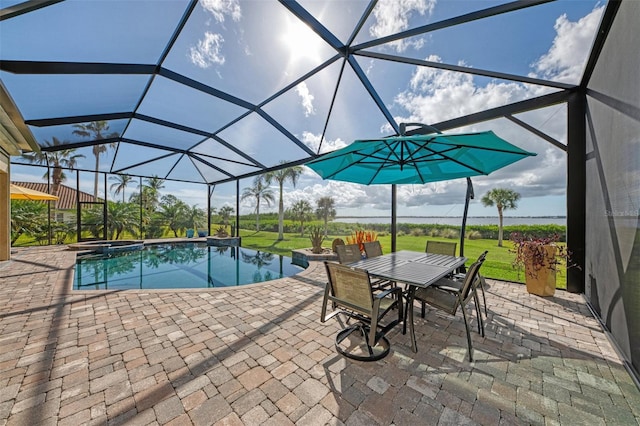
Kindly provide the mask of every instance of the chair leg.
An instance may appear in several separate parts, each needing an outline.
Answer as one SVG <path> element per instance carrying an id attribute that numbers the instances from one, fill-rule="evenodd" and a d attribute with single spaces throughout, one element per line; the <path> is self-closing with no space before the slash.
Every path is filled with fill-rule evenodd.
<path id="1" fill-rule="evenodd" d="M 406 298 L 404 311 L 403 316 L 403 329 L 402 334 L 405 335 L 407 330 L 407 322 L 408 314 L 409 310 L 413 308 L 410 304 L 410 290 L 407 290 L 405 297 Z"/>
<path id="2" fill-rule="evenodd" d="M 483 337 L 485 337 L 484 324 L 481 311 L 479 304 L 479 299 L 477 295 L 478 294 L 474 292 L 474 303 L 476 311 L 476 315 L 478 319 L 478 330 L 479 334 Z"/>
<path id="3" fill-rule="evenodd" d="M 483 302 L 484 305 L 485 317 L 489 318 L 488 317 L 487 308 L 485 292 L 484 286 L 485 282 L 484 277 L 479 275 L 481 292 L 482 292 Z"/>
<path id="4" fill-rule="evenodd" d="M 426 310 L 426 304 L 423 300 L 423 302 L 421 302 L 421 318 L 425 318 Z"/>
<path id="5" fill-rule="evenodd" d="M 320 320 L 324 323 L 326 320 L 326 314 L 328 297 L 330 290 L 330 284 L 326 283 L 325 287 L 323 300 L 321 312 L 321 316 Z"/>
<path id="6" fill-rule="evenodd" d="M 403 295 L 402 290 L 396 287 L 397 306 L 396 308 L 398 311 L 398 324 L 403 323 L 404 319 L 406 315 L 404 311 L 404 306 Z M 404 330 L 403 333 L 404 335 Z"/>
<path id="7" fill-rule="evenodd" d="M 373 350 L 372 346 L 375 345 L 375 342 L 371 341 L 369 336 L 371 328 L 368 331 L 367 329 L 363 324 L 360 328 L 361 333 L 365 342 L 366 346 L 368 350 L 369 357 L 373 357 Z"/>
<path id="8" fill-rule="evenodd" d="M 473 351 L 471 338 L 468 323 L 466 312 L 464 306 L 461 306 L 462 311 L 464 320 L 467 338 L 469 354 L 469 361 L 473 363 L 472 351 Z"/>

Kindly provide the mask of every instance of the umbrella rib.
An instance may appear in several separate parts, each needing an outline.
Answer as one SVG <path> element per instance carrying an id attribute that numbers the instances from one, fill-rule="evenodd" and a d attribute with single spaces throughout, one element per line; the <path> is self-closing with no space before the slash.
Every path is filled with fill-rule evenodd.
<path id="1" fill-rule="evenodd" d="M 455 148 L 460 148 L 465 147 L 463 148 L 477 149 L 486 151 L 506 153 L 521 155 L 526 156 L 530 154 L 518 148 L 518 151 L 504 148 L 486 148 L 481 146 L 465 144 L 465 143 L 454 142 L 449 144 L 455 144 Z M 444 136 L 440 135 L 441 137 L 445 138 Z"/>
<path id="2" fill-rule="evenodd" d="M 336 170 L 332 173 L 324 177 L 324 179 L 330 179 L 347 169 L 351 167 L 355 164 L 384 164 L 393 153 L 393 149 L 391 152 L 386 158 L 382 156 L 376 156 L 377 153 L 383 150 L 383 148 L 379 148 L 370 154 L 364 154 L 359 151 L 355 151 L 350 153 L 352 155 L 361 157 L 360 159 L 346 165 Z M 369 158 L 375 158 L 379 160 L 378 162 L 365 162 L 365 160 Z M 380 169 L 378 169 L 371 180 L 369 184 L 372 182 L 375 177 L 379 173 Z M 388 147 L 388 143 L 384 145 Z"/>
<path id="3" fill-rule="evenodd" d="M 466 164 L 446 154 L 447 152 L 452 151 L 460 147 L 465 145 L 459 145 L 453 146 L 446 150 L 440 151 L 436 151 L 430 148 L 426 142 L 426 144 L 422 144 L 421 148 L 429 151 L 434 154 L 441 155 L 443 158 L 453 162 L 461 166 L 474 171 L 481 174 L 486 175 L 487 173 L 479 169 L 468 164 Z M 467 147 L 469 146 L 464 146 Z"/>
<path id="4" fill-rule="evenodd" d="M 388 161 L 391 156 L 395 154 L 395 152 L 392 148 L 389 143 L 385 142 L 385 146 L 389 148 L 389 152 L 386 158 L 381 158 L 381 160 L 380 164 L 384 164 Z M 381 167 L 376 170 L 376 171 L 370 179 L 368 184 L 370 184 L 373 182 L 380 172 L 382 168 Z M 376 154 L 376 152 L 378 152 L 382 151 L 382 147 L 372 154 L 372 156 Z"/>
<path id="5" fill-rule="evenodd" d="M 331 179 L 338 174 L 352 166 L 353 164 L 358 163 L 361 161 L 357 161 L 354 163 L 350 163 L 338 169 L 336 169 L 333 173 L 326 175 L 328 176 L 323 177 L 323 179 Z M 355 152 L 351 154 L 360 155 L 362 155 L 357 152 Z"/>

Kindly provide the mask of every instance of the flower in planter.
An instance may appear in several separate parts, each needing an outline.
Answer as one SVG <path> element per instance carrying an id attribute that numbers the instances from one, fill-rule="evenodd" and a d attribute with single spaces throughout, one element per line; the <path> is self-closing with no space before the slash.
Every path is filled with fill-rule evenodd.
<path id="1" fill-rule="evenodd" d="M 520 267 L 524 266 L 527 291 L 531 294 L 545 297 L 554 295 L 556 288 L 556 277 L 557 265 L 565 263 L 567 268 L 578 265 L 571 263 L 571 254 L 565 245 L 558 245 L 559 235 L 555 234 L 549 237 L 528 237 L 518 233 L 512 233 L 510 239 L 513 243 L 513 248 L 511 251 L 516 254 L 513 264 L 514 267 Z"/>
<path id="2" fill-rule="evenodd" d="M 520 233 L 512 233 L 509 238 L 513 243 L 513 248 L 511 251 L 515 253 L 515 258 L 513 262 L 514 268 L 520 268 L 525 267 L 526 274 L 533 278 L 537 277 L 539 271 L 544 269 L 552 271 L 556 271 L 559 264 L 566 264 L 567 268 L 577 266 L 571 260 L 571 253 L 565 245 L 559 245 L 560 235 L 556 234 L 546 237 L 526 236 Z"/>
<path id="3" fill-rule="evenodd" d="M 364 253 L 364 242 L 372 242 L 378 240 L 377 233 L 374 231 L 355 230 L 351 236 L 347 236 L 347 244 L 358 244 L 360 249 L 361 253 Z"/>

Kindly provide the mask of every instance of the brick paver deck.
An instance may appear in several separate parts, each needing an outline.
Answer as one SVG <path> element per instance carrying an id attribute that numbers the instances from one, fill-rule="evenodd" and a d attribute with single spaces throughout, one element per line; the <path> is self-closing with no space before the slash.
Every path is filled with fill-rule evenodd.
<path id="1" fill-rule="evenodd" d="M 264 284 L 228 289 L 199 290 L 97 291 L 71 291 L 75 253 L 56 247 L 20 249 L 11 260 L 0 267 L 0 424 L 14 425 L 147 424 L 195 425 L 214 424 L 316 425 L 517 424 L 638 424 L 640 417 L 640 394 L 580 296 L 559 291 L 554 298 L 531 297 L 521 285 L 489 281 L 488 297 L 489 319 L 485 339 L 473 332 L 475 362 L 468 363 L 462 319 L 428 312 L 427 320 L 416 319 L 419 353 L 411 352 L 409 336 L 391 332 L 391 355 L 376 363 L 362 363 L 341 358 L 332 346 L 339 326 L 335 319 L 323 324 L 319 320 L 325 273 L 321 264 L 313 264 L 301 275 Z"/>

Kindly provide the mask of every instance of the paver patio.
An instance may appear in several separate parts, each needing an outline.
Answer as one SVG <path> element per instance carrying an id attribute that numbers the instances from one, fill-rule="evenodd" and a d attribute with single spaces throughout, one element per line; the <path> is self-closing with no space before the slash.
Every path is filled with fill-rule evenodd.
<path id="1" fill-rule="evenodd" d="M 586 424 L 639 424 L 640 415 L 640 393 L 580 295 L 559 291 L 552 299 L 527 295 L 525 286 L 489 280 L 488 299 L 489 318 L 485 339 L 473 332 L 475 362 L 468 362 L 462 317 L 452 318 L 429 311 L 425 321 L 415 316 L 419 353 L 411 352 L 409 335 L 402 335 L 398 326 L 390 335 L 391 355 L 373 364 L 342 359 L 333 347 L 338 321 L 319 322 L 325 271 L 321 263 L 315 263 L 298 276 L 257 285 L 229 289 L 93 291 L 71 291 L 75 253 L 60 247 L 37 247 L 17 250 L 12 260 L 0 266 L 0 425 L 152 424 L 194 425 L 213 424 L 281 425 L 462 424 Z"/>

